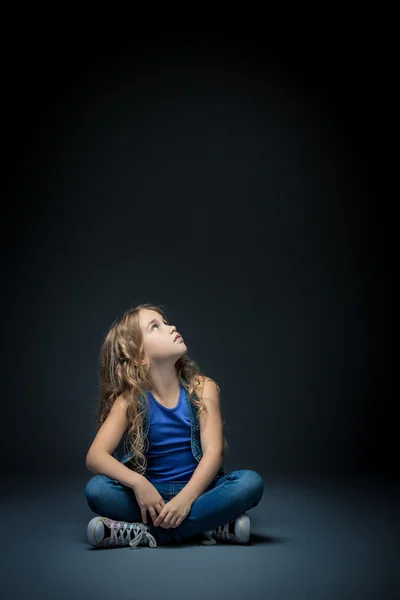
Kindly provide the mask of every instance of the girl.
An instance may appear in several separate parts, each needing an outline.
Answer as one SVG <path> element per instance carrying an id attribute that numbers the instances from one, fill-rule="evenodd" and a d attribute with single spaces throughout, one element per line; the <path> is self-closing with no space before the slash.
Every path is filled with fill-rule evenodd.
<path id="1" fill-rule="evenodd" d="M 98 515 L 89 522 L 87 529 L 88 540 L 94 547 L 105 547 L 178 544 L 185 540 L 200 540 L 204 544 L 215 544 L 216 540 L 247 544 L 250 536 L 250 520 L 245 511 L 259 504 L 264 490 L 264 481 L 256 471 L 244 469 L 225 473 L 224 458 L 228 445 L 223 435 L 223 421 L 221 417 L 219 387 L 216 382 L 200 373 L 199 367 L 188 356 L 185 342 L 160 306 L 145 303 L 127 311 L 113 324 L 102 345 L 100 362 L 101 384 L 96 436 L 86 456 L 86 468 L 96 474 L 86 483 L 85 494 L 90 509 Z M 121 461 L 115 450 L 125 434 L 124 454 Z"/>

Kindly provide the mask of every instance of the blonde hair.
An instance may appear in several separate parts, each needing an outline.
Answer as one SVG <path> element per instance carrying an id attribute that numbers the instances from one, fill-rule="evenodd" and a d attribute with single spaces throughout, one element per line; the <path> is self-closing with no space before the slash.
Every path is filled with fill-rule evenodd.
<path id="1" fill-rule="evenodd" d="M 148 439 L 144 440 L 142 428 L 145 410 L 140 410 L 139 398 L 146 397 L 146 407 L 148 403 L 146 392 L 150 387 L 151 382 L 148 375 L 149 365 L 148 357 L 144 348 L 143 337 L 139 322 L 139 314 L 142 309 L 157 311 L 168 323 L 168 319 L 162 307 L 148 303 L 143 303 L 127 310 L 120 319 L 114 321 L 101 346 L 100 359 L 100 397 L 97 409 L 96 430 L 97 432 L 107 417 L 117 397 L 122 396 L 127 402 L 127 415 L 129 423 L 126 433 L 125 442 L 125 452 L 133 453 L 129 467 L 142 474 L 146 473 L 147 461 L 145 454 L 148 448 Z M 204 376 L 197 363 L 189 358 L 186 352 L 178 360 L 175 365 L 177 375 L 182 385 L 187 389 L 191 403 L 196 407 L 198 416 L 206 407 L 201 397 L 197 395 L 196 391 L 202 384 L 200 377 Z M 224 436 L 223 441 L 223 456 L 228 452 L 229 446 Z M 220 392 L 218 384 L 214 382 Z M 145 364 L 141 363 L 145 358 Z M 225 422 L 223 418 L 223 427 Z"/>

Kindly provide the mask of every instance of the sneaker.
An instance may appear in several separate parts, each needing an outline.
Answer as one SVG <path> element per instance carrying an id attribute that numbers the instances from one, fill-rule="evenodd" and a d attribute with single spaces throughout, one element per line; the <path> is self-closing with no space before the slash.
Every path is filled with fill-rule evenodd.
<path id="1" fill-rule="evenodd" d="M 228 542 L 241 544 L 245 544 L 249 541 L 250 535 L 250 519 L 247 513 L 243 513 L 233 520 L 213 530 L 203 532 L 204 539 L 200 543 L 204 545 L 211 545 L 216 544 L 218 540 L 222 542 Z"/>
<path id="2" fill-rule="evenodd" d="M 92 518 L 87 527 L 87 536 L 89 543 L 93 546 L 102 548 L 107 547 L 131 546 L 132 549 L 140 545 L 148 545 L 151 547 L 157 547 L 157 543 L 154 537 L 150 533 L 149 526 L 141 522 L 135 522 L 131 523 L 113 520 L 106 517 L 97 516 Z"/>

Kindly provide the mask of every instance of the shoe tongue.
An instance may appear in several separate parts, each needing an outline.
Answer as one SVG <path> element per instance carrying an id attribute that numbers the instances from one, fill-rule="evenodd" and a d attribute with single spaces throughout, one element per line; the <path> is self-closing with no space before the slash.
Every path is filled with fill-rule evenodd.
<path id="1" fill-rule="evenodd" d="M 118 527 L 118 537 L 122 539 L 126 539 L 127 535 L 131 529 L 130 527 L 127 527 L 123 533 L 122 528 L 121 526 L 119 529 Z M 104 532 L 103 539 L 111 536 L 111 530 L 107 525 L 103 523 L 104 527 Z"/>
<path id="2" fill-rule="evenodd" d="M 111 530 L 105 523 L 104 525 L 104 532 L 103 539 L 111 536 Z"/>

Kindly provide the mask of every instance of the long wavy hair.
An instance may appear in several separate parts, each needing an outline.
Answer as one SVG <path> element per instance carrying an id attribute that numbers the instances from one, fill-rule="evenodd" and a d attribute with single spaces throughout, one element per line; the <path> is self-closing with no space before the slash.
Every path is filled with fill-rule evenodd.
<path id="1" fill-rule="evenodd" d="M 142 309 L 155 310 L 169 323 L 163 307 L 148 303 L 142 303 L 133 308 L 126 310 L 122 317 L 113 322 L 102 343 L 100 355 L 100 393 L 99 404 L 97 409 L 96 432 L 100 429 L 108 415 L 117 397 L 122 396 L 127 402 L 128 427 L 125 433 L 124 451 L 134 454 L 126 466 L 141 474 L 146 472 L 147 465 L 146 452 L 149 446 L 148 439 L 143 437 L 143 423 L 145 412 L 149 409 L 147 393 L 152 384 L 149 378 L 149 360 L 144 347 L 143 337 L 139 322 L 139 314 Z M 186 388 L 191 402 L 197 410 L 198 416 L 206 408 L 205 403 L 196 391 L 202 383 L 199 377 L 205 376 L 196 362 L 190 359 L 186 352 L 177 361 L 175 365 L 177 375 L 182 386 Z M 223 436 L 223 457 L 230 450 L 227 440 Z M 138 400 L 143 397 L 147 400 L 143 411 Z M 219 385 L 213 380 L 219 391 Z M 223 428 L 226 422 L 222 418 Z"/>

